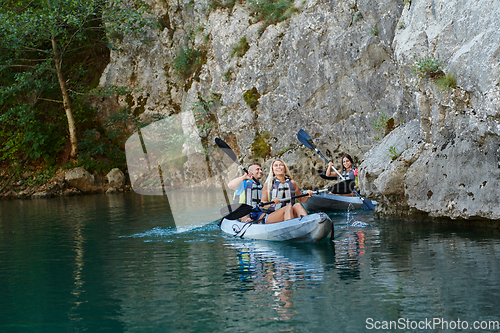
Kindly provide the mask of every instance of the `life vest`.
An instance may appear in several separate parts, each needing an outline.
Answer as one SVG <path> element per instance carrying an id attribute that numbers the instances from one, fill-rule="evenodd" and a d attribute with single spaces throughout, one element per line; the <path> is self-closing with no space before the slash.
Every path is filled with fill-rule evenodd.
<path id="1" fill-rule="evenodd" d="M 334 194 L 349 194 L 353 192 L 354 190 L 354 186 L 358 185 L 357 171 L 358 169 L 354 167 L 348 172 L 344 171 L 342 175 L 345 179 L 335 184 L 328 188 L 329 192 L 333 193 Z"/>
<path id="2" fill-rule="evenodd" d="M 356 169 L 357 171 L 357 167 L 353 166 L 349 172 L 346 172 L 345 169 L 342 173 L 342 177 L 343 175 L 344 179 L 349 180 L 349 179 L 354 180 L 356 178 L 355 171 Z"/>
<path id="3" fill-rule="evenodd" d="M 233 203 L 237 203 L 251 205 L 249 206 L 255 207 L 259 204 L 262 194 L 262 185 L 259 185 L 254 182 L 250 180 L 245 180 L 244 183 L 245 189 L 239 195 L 237 190 L 235 193 Z"/>
<path id="4" fill-rule="evenodd" d="M 296 195 L 295 189 L 290 178 L 286 177 L 285 183 L 281 183 L 277 178 L 273 178 L 273 182 L 268 195 L 270 202 L 274 198 L 282 199 L 291 197 Z M 297 199 L 293 200 L 271 206 L 268 210 L 272 212 L 280 208 L 289 204 L 296 203 Z"/>

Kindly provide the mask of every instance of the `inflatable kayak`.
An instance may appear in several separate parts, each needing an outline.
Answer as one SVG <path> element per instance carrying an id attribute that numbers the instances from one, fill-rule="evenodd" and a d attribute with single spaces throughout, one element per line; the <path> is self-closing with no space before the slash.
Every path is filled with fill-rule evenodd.
<path id="1" fill-rule="evenodd" d="M 314 194 L 303 204 L 308 212 L 327 211 L 343 210 L 352 209 L 356 209 L 363 208 L 363 201 L 359 197 L 355 196 L 346 196 L 333 194 L 323 193 Z M 373 204 L 377 204 L 374 201 Z"/>
<path id="2" fill-rule="evenodd" d="M 304 242 L 317 242 L 329 236 L 333 229 L 333 223 L 327 214 L 321 212 L 290 220 L 271 224 L 265 224 L 245 223 L 238 220 L 233 220 L 223 219 L 221 223 L 221 229 L 226 233 L 246 239 L 253 239 L 279 241 L 286 241 L 290 240 Z"/>

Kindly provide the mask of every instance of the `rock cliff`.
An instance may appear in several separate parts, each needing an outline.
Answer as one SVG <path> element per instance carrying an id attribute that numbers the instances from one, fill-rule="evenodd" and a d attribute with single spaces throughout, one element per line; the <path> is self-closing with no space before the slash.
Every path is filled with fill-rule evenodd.
<path id="1" fill-rule="evenodd" d="M 326 185 L 314 170 L 327 166 L 297 141 L 296 134 L 300 128 L 305 129 L 328 159 L 340 162 L 340 156 L 348 151 L 361 166 L 360 179 L 364 193 L 379 202 L 378 210 L 390 214 L 423 213 L 454 218 L 482 218 L 500 220 L 499 192 L 500 150 L 499 143 L 500 63 L 500 3 L 492 0 L 377 0 L 346 0 L 271 1 L 287 7 L 281 18 L 266 24 L 255 1 L 228 1 L 148 0 L 159 27 L 140 40 L 124 37 L 121 47 L 111 52 L 111 61 L 101 79 L 101 85 L 110 84 L 134 88 L 129 95 L 99 104 L 101 114 L 108 114 L 125 105 L 144 118 L 157 113 L 168 115 L 192 110 L 205 125 L 204 135 L 209 142 L 216 136 L 223 137 L 246 163 L 257 159 L 269 166 L 271 158 L 279 156 L 293 166 L 292 171 L 304 188 Z"/>

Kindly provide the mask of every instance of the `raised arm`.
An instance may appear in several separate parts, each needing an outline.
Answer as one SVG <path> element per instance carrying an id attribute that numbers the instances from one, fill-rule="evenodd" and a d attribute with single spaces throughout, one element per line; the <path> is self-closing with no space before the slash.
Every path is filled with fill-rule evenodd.
<path id="1" fill-rule="evenodd" d="M 333 170 L 332 166 L 333 168 L 333 162 L 329 162 L 326 172 L 326 176 L 329 177 L 340 177 L 340 176 L 337 172 L 331 171 Z"/>
<path id="2" fill-rule="evenodd" d="M 236 190 L 239 186 L 242 181 L 249 179 L 252 177 L 247 174 L 245 174 L 241 176 L 234 179 L 230 181 L 227 185 L 229 189 Z"/>

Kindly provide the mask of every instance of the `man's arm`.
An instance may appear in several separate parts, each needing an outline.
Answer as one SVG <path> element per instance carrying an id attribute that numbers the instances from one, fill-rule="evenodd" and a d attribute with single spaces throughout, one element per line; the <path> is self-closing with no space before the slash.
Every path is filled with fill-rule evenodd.
<path id="1" fill-rule="evenodd" d="M 239 188 L 240 183 L 247 179 L 251 179 L 251 176 L 247 175 L 249 174 L 245 174 L 241 176 L 234 179 L 230 181 L 227 185 L 229 188 L 230 189 L 235 190 Z"/>

